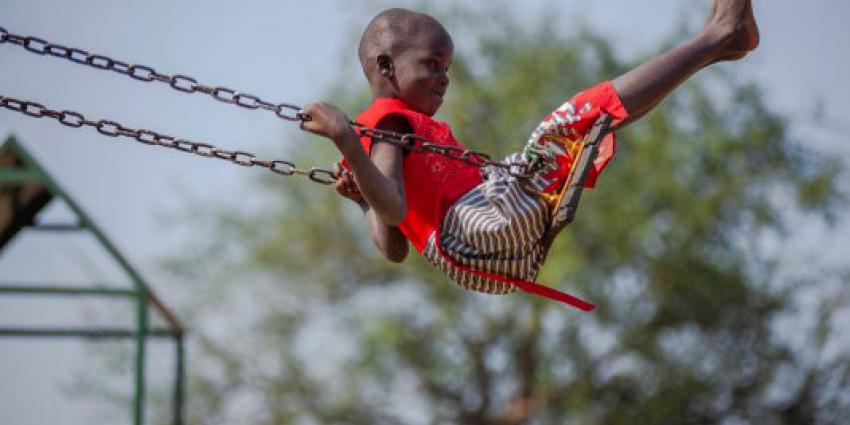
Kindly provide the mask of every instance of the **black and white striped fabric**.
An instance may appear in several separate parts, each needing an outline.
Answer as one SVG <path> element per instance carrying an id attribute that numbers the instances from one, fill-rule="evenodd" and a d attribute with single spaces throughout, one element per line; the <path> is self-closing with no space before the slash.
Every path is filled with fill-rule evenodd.
<path id="1" fill-rule="evenodd" d="M 518 287 L 512 284 L 466 272 L 455 266 L 452 262 L 473 270 L 534 282 L 542 264 L 542 239 L 550 223 L 550 207 L 539 195 L 552 182 L 546 178 L 557 166 L 553 158 L 566 154 L 564 145 L 553 142 L 540 142 L 544 134 L 572 135 L 568 126 L 580 119 L 572 104 L 567 102 L 533 131 L 523 151 L 507 157 L 504 161 L 518 164 L 513 171 L 520 171 L 535 159 L 545 166 L 537 170 L 533 178 L 524 182 L 517 179 L 504 169 L 493 167 L 482 168 L 483 182 L 454 203 L 443 220 L 440 234 L 432 234 L 423 251 L 424 257 L 464 288 L 490 294 L 506 294 L 516 292 Z M 587 103 L 582 108 L 582 112 L 591 108 Z M 443 254 L 450 257 L 450 262 Z"/>

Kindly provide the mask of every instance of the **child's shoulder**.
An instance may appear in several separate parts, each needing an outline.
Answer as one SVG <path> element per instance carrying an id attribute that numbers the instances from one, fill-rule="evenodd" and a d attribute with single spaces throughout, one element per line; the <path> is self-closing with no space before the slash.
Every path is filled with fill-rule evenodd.
<path id="1" fill-rule="evenodd" d="M 357 116 L 357 122 L 368 127 L 374 127 L 387 118 L 395 115 L 402 117 L 406 120 L 415 134 L 425 136 L 429 134 L 440 133 L 446 131 L 450 131 L 447 124 L 415 110 L 402 100 L 394 98 L 375 98 L 369 106 Z"/>

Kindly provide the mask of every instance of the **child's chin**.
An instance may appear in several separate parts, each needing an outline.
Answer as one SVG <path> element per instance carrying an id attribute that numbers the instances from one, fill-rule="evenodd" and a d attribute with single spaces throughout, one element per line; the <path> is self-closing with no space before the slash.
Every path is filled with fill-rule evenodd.
<path id="1" fill-rule="evenodd" d="M 442 99 L 434 99 L 429 102 L 423 102 L 415 104 L 410 104 L 411 107 L 418 112 L 424 114 L 428 116 L 432 116 L 436 114 L 442 104 Z"/>
<path id="2" fill-rule="evenodd" d="M 439 105 L 435 106 L 431 106 L 418 108 L 412 108 L 418 112 L 428 116 L 432 116 L 436 114 L 439 108 Z"/>

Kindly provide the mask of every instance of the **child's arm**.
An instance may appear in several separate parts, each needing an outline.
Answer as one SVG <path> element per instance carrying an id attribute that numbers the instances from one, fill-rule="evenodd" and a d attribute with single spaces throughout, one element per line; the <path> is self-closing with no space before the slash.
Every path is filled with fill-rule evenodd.
<path id="1" fill-rule="evenodd" d="M 363 209 L 370 233 L 371 238 L 376 247 L 379 249 L 386 259 L 392 262 L 399 263 L 403 262 L 408 254 L 409 248 L 407 239 L 396 226 L 389 226 L 383 223 L 381 220 L 367 204 L 362 204 Z"/>
<path id="2" fill-rule="evenodd" d="M 403 185 L 401 181 L 401 155 L 400 151 L 395 155 L 380 155 L 374 163 L 362 148 L 358 137 L 354 132 L 347 117 L 335 106 L 329 103 L 319 102 L 306 106 L 304 111 L 311 119 L 302 123 L 303 129 L 329 138 L 333 141 L 345 159 L 358 182 L 361 193 L 371 208 L 385 224 L 395 226 L 403 220 L 406 214 L 406 204 Z"/>
<path id="3" fill-rule="evenodd" d="M 359 191 L 351 173 L 341 167 L 337 166 L 335 170 L 340 176 L 335 186 L 336 191 L 342 196 L 356 203 L 362 210 L 366 219 L 372 241 L 385 257 L 390 261 L 398 263 L 402 262 L 406 257 L 408 253 L 408 243 L 406 238 L 396 226 L 388 226 L 383 223 L 369 206 Z"/>
<path id="4" fill-rule="evenodd" d="M 357 202 L 364 211 L 372 240 L 386 258 L 394 262 L 403 262 L 409 251 L 407 240 L 396 225 L 402 221 L 406 213 L 406 205 L 402 175 L 402 152 L 397 146 L 384 143 L 376 143 L 371 150 L 371 159 L 363 150 L 345 115 L 331 104 L 320 103 L 307 106 L 304 111 L 311 117 L 311 121 L 304 122 L 303 129 L 331 138 L 345 158 L 352 171 L 363 202 Z M 390 119 L 380 122 L 377 128 L 404 133 L 411 131 L 405 120 L 400 123 Z M 338 192 L 343 188 L 337 186 Z"/>
<path id="5" fill-rule="evenodd" d="M 386 223 L 371 209 L 365 211 L 371 238 L 375 244 L 388 260 L 399 263 L 405 259 L 409 251 L 407 238 L 403 235 L 397 226 Z M 403 155 L 401 150 L 397 145 L 377 142 L 373 144 L 370 150 L 371 154 L 371 159 L 378 168 L 382 170 L 394 180 L 401 188 L 402 196 L 404 196 L 403 171 L 402 165 L 403 161 Z M 389 116 L 377 123 L 376 128 L 403 134 L 408 134 L 413 132 L 407 120 L 399 116 Z"/>

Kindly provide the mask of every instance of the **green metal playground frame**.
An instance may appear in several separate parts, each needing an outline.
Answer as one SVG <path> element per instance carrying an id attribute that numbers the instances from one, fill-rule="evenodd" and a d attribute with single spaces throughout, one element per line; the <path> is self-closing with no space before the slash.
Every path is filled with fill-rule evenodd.
<path id="1" fill-rule="evenodd" d="M 184 329 L 179 320 L 156 295 L 141 276 L 100 229 L 78 205 L 13 137 L 9 137 L 0 147 L 0 154 L 6 162 L 0 162 L 0 197 L 4 196 L 7 221 L 0 229 L 0 255 L 8 242 L 22 230 L 57 232 L 85 232 L 90 234 L 119 266 L 132 283 L 129 288 L 103 283 L 95 283 L 87 287 L 64 286 L 58 283 L 29 284 L 25 285 L 0 282 L 0 295 L 55 296 L 84 296 L 134 300 L 135 309 L 135 326 L 131 328 L 103 327 L 73 328 L 48 328 L 0 327 L 0 337 L 72 337 L 92 339 L 133 339 L 135 343 L 135 362 L 131 406 L 133 425 L 144 424 L 146 346 L 148 338 L 168 338 L 174 342 L 175 374 L 173 388 L 173 424 L 179 425 L 183 423 L 184 386 L 185 372 Z M 52 199 L 61 199 L 76 216 L 76 223 L 66 224 L 39 224 L 34 221 L 36 216 Z M 168 326 L 162 328 L 152 328 L 150 324 L 151 309 L 163 319 Z M 32 196 L 22 201 L 15 200 L 14 194 L 20 194 L 25 186 Z"/>

